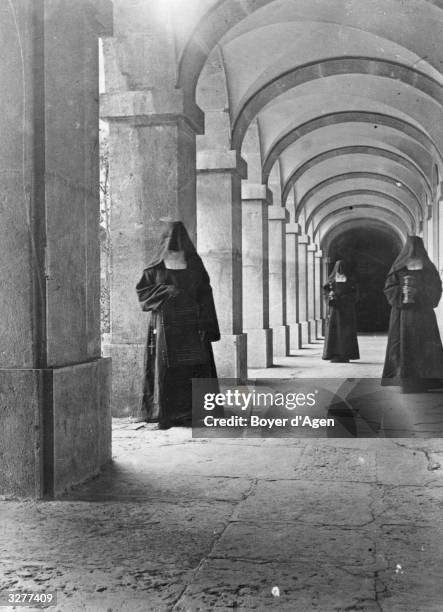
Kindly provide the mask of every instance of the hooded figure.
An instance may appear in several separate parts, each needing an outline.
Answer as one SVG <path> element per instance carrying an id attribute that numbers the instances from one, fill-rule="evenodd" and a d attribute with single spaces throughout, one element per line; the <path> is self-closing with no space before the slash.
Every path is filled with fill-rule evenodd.
<path id="1" fill-rule="evenodd" d="M 190 425 L 192 421 L 192 378 L 213 379 L 214 392 L 218 391 L 216 372 L 211 343 L 221 338 L 208 274 L 182 222 L 176 221 L 166 221 L 159 245 L 153 253 L 136 289 L 143 310 L 149 313 L 149 319 L 146 352 L 141 417 L 150 422 L 159 422 L 159 427 L 165 429 L 174 425 Z"/>
<path id="2" fill-rule="evenodd" d="M 327 320 L 323 355 L 322 359 L 334 362 L 347 362 L 351 359 L 359 359 L 359 350 L 357 337 L 355 304 L 358 299 L 358 286 L 354 275 L 351 271 L 350 267 L 344 260 L 337 260 L 327 282 L 323 287 L 329 310 Z"/>
<path id="3" fill-rule="evenodd" d="M 443 350 L 435 314 L 433 309 L 438 305 L 442 291 L 441 279 L 437 270 L 429 258 L 421 238 L 409 235 L 402 250 L 389 271 L 384 288 L 384 293 L 391 307 L 387 347 L 382 379 L 382 385 L 400 385 L 404 392 L 425 391 L 430 387 L 443 387 Z"/>

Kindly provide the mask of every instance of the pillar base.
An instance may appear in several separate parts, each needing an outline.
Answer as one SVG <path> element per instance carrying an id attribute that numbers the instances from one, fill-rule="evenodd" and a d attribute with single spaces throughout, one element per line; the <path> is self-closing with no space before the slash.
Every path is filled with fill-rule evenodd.
<path id="1" fill-rule="evenodd" d="M 144 373 L 143 373 L 145 344 L 113 344 L 103 345 L 103 354 L 112 358 L 112 378 L 111 411 L 113 417 L 134 417 L 136 418 L 141 416 L 141 400 L 142 396 Z"/>
<path id="2" fill-rule="evenodd" d="M 314 320 L 309 320 L 308 322 L 309 336 L 309 343 L 311 343 L 315 342 L 316 338 L 316 321 Z"/>
<path id="3" fill-rule="evenodd" d="M 290 323 L 289 326 L 289 346 L 290 350 L 298 350 L 302 348 L 302 342 L 301 325 L 298 323 Z"/>
<path id="4" fill-rule="evenodd" d="M 287 325 L 272 327 L 272 336 L 273 354 L 276 356 L 285 356 L 289 355 L 290 341 L 290 327 Z"/>
<path id="5" fill-rule="evenodd" d="M 223 334 L 220 340 L 212 344 L 217 371 L 218 378 L 235 378 L 242 382 L 247 380 L 247 335 L 242 333 L 233 335 Z"/>
<path id="6" fill-rule="evenodd" d="M 99 359 L 94 361 L 53 369 L 0 369 L 0 400 L 2 408 L 2 426 L 0 430 L 0 441 L 2 468 L 0 472 L 0 494 L 13 497 L 40 498 L 44 496 L 57 496 L 72 486 L 97 473 L 101 467 L 111 459 L 110 372 L 111 366 L 109 359 Z"/>
<path id="7" fill-rule="evenodd" d="M 273 338 L 272 329 L 244 329 L 247 336 L 248 367 L 253 368 L 267 368 L 272 366 L 273 352 Z"/>
<path id="8" fill-rule="evenodd" d="M 298 322 L 300 332 L 301 348 L 305 345 L 309 344 L 310 340 L 309 329 L 309 325 L 308 321 Z"/>
<path id="9" fill-rule="evenodd" d="M 315 320 L 316 326 L 316 338 L 319 339 L 323 339 L 324 337 L 324 320 L 322 319 L 317 319 Z"/>

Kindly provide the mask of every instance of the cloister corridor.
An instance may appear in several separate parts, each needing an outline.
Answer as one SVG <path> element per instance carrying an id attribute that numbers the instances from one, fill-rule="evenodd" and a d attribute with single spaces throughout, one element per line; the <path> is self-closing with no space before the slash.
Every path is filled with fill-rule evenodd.
<path id="1" fill-rule="evenodd" d="M 0 610 L 7 592 L 56 592 L 59 612 L 185 612 L 271 610 L 294 612 L 443 612 L 443 394 L 436 388 L 443 378 L 443 299 L 439 302 L 443 264 L 443 0 L 5 0 L 0 3 L 0 313 Z M 149 356 L 168 358 L 149 334 L 172 294 L 197 290 L 198 283 L 153 283 L 166 300 L 151 306 L 136 289 L 148 268 L 164 266 L 165 275 L 194 278 L 191 260 L 204 284 L 210 318 L 190 295 L 199 355 L 178 347 L 192 367 L 211 366 L 216 387 L 234 379 L 236 387 L 284 385 L 295 392 L 305 379 L 332 400 L 320 415 L 335 424 L 266 436 L 265 424 L 253 434 L 238 428 L 223 438 L 176 425 L 190 422 L 192 376 L 174 370 L 163 386 L 181 410 L 185 388 L 189 402 L 175 421 L 143 414 Z M 351 284 L 361 357 L 346 364 L 340 350 L 322 360 L 324 334 L 335 300 L 331 283 Z M 395 365 L 389 375 L 400 387 L 380 385 L 392 309 L 405 319 L 413 342 L 402 351 L 402 362 L 415 361 L 412 376 Z M 180 227 L 188 239 L 188 252 L 177 244 L 155 257 L 164 223 Z M 398 271 L 391 268 L 409 244 L 421 245 L 420 256 L 411 252 Z M 387 300 L 386 278 L 397 275 L 396 300 Z M 181 266 L 168 268 L 164 262 L 171 253 L 182 256 Z M 159 408 L 160 377 L 156 368 L 152 395 Z"/>

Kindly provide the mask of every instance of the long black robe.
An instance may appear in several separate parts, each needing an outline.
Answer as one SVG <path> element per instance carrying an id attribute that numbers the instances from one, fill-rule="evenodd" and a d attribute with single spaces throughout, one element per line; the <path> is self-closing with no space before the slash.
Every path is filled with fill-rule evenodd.
<path id="1" fill-rule="evenodd" d="M 153 265 L 145 269 L 136 289 L 143 310 L 149 313 L 148 333 L 145 355 L 145 371 L 141 411 L 141 416 L 149 422 L 158 422 L 164 425 L 190 425 L 192 418 L 192 378 L 203 378 L 214 379 L 210 391 L 218 392 L 217 377 L 211 343 L 220 339 L 220 335 L 209 278 L 201 261 L 193 246 L 186 249 L 187 268 L 182 270 L 167 269 L 164 263 L 153 258 Z M 205 358 L 202 362 L 189 365 L 171 366 L 168 354 L 164 321 L 164 313 L 167 308 L 172 313 L 175 308 L 183 310 L 183 304 L 194 307 L 198 314 L 197 326 L 203 340 Z M 182 348 L 186 352 L 186 343 Z"/>
<path id="2" fill-rule="evenodd" d="M 342 260 L 337 260 L 333 270 L 323 288 L 325 297 L 328 302 L 328 316 L 326 324 L 324 347 L 322 359 L 327 360 L 335 359 L 339 360 L 360 359 L 356 327 L 356 317 L 355 304 L 358 299 L 358 289 L 357 282 L 352 276 Z M 346 282 L 335 282 L 335 274 L 338 272 L 345 274 L 347 278 Z M 330 302 L 329 295 L 332 290 L 336 298 Z"/>
<path id="3" fill-rule="evenodd" d="M 411 236 L 387 276 L 384 292 L 391 307 L 387 349 L 382 377 L 382 385 L 400 385 L 405 388 L 420 389 L 443 386 L 443 350 L 434 309 L 438 305 L 442 291 L 442 283 L 437 270 L 428 257 L 420 237 Z M 414 298 L 414 304 L 403 305 L 403 289 L 405 275 L 413 276 L 417 291 Z M 423 263 L 423 270 L 407 270 L 406 263 L 410 257 L 419 257 Z"/>

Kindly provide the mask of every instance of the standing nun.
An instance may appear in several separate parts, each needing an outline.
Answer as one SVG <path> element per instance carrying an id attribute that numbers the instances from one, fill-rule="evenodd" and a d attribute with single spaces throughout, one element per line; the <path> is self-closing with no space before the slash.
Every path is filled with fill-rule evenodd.
<path id="1" fill-rule="evenodd" d="M 213 379 L 213 391 L 217 392 L 216 372 L 211 343 L 220 339 L 220 334 L 209 277 L 199 256 L 182 222 L 167 220 L 158 248 L 154 252 L 136 288 L 139 300 L 143 310 L 149 313 L 142 405 L 142 417 L 149 422 L 158 422 L 161 430 L 176 425 L 190 425 L 192 421 L 192 378 Z"/>
<path id="2" fill-rule="evenodd" d="M 442 285 L 439 273 L 429 258 L 421 238 L 416 236 L 408 236 L 405 245 L 389 271 L 384 288 L 384 292 L 391 308 L 386 355 L 382 378 L 382 385 L 400 385 L 403 392 L 416 392 L 443 386 L 443 350 L 434 309 L 439 303 L 442 291 Z"/>
<path id="3" fill-rule="evenodd" d="M 345 260 L 337 260 L 327 282 L 323 287 L 329 310 L 327 320 L 323 356 L 323 360 L 329 360 L 334 363 L 340 362 L 345 363 L 352 359 L 359 359 L 359 350 L 357 337 L 355 304 L 358 299 L 358 288 L 356 280 Z"/>

